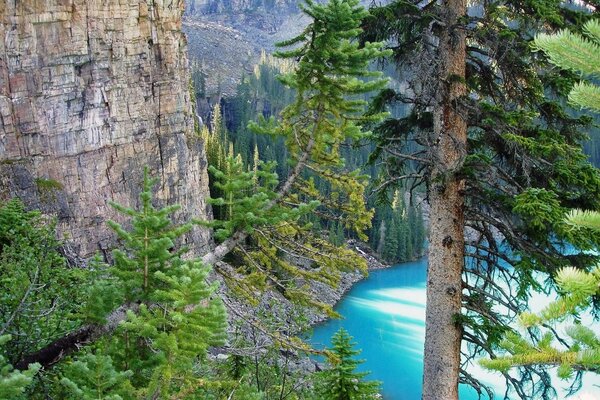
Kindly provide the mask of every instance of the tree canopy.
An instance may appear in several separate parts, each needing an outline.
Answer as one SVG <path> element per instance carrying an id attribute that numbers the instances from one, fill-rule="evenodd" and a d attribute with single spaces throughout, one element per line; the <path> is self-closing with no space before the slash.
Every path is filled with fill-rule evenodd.
<path id="1" fill-rule="evenodd" d="M 399 109 L 404 113 L 394 115 L 375 129 L 374 138 L 379 144 L 372 161 L 387 165 L 379 180 L 381 189 L 426 187 L 428 199 L 455 181 L 465 185 L 454 192 L 465 200 L 456 215 L 464 212 L 464 248 L 454 235 L 444 242 L 445 234 L 437 237 L 442 249 L 455 249 L 466 257 L 462 278 L 463 311 L 453 315 L 465 341 L 470 343 L 462 358 L 463 367 L 478 354 L 495 354 L 504 332 L 511 330 L 510 323 L 523 308 L 529 292 L 544 287 L 535 271 L 540 271 L 550 285 L 554 273 L 564 266 L 572 265 L 590 269 L 597 257 L 584 251 L 595 247 L 598 238 L 570 230 L 563 220 L 565 213 L 572 207 L 598 209 L 600 176 L 580 148 L 592 119 L 569 110 L 564 100 L 577 80 L 576 73 L 558 70 L 544 57 L 530 50 L 535 34 L 572 26 L 590 17 L 589 9 L 544 2 L 498 1 L 474 3 L 457 11 L 448 11 L 454 3 L 395 1 L 374 8 L 364 23 L 364 40 L 386 40 L 394 54 L 386 60 L 396 66 L 396 85 L 383 91 L 373 103 L 374 110 Z M 467 142 L 449 143 L 461 153 L 455 163 L 440 173 L 440 168 L 447 160 L 438 152 L 449 133 L 438 129 L 441 109 L 457 114 L 467 127 Z M 543 371 L 523 369 L 519 377 L 505 376 L 515 396 L 545 398 L 554 394 Z M 441 72 L 448 56 L 459 58 L 464 55 L 460 69 L 464 74 Z M 457 85 L 465 85 L 465 92 L 450 102 L 441 95 Z M 480 391 L 486 390 L 462 367 L 460 382 L 471 384 Z M 448 34 L 453 45 L 445 48 L 440 44 Z M 447 15 L 458 11 L 458 19 L 448 24 Z M 440 216 L 432 211 L 429 220 L 436 221 Z M 577 251 L 565 253 L 565 246 L 573 246 Z M 460 47 L 463 32 L 465 48 Z M 542 384 L 533 384 L 540 376 Z"/>

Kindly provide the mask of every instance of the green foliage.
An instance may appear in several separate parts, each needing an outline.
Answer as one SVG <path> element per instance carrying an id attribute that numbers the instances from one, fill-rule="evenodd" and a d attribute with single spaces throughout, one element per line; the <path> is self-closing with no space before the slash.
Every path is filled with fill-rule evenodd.
<path id="1" fill-rule="evenodd" d="M 125 251 L 117 249 L 113 253 L 115 260 L 113 274 L 119 278 L 124 285 L 127 301 L 151 300 L 152 291 L 160 288 L 162 283 L 159 279 L 157 274 L 165 270 L 168 265 L 179 260 L 182 253 L 186 252 L 185 248 L 176 251 L 172 251 L 175 245 L 174 240 L 193 228 L 191 223 L 180 226 L 173 226 L 168 216 L 179 209 L 178 205 L 166 207 L 159 210 L 155 209 L 151 202 L 151 188 L 156 182 L 150 179 L 146 170 L 144 176 L 143 190 L 140 196 L 141 207 L 140 211 L 113 203 L 110 204 L 122 214 L 128 216 L 132 219 L 132 228 L 130 232 L 114 221 L 108 221 L 109 226 L 116 232 L 118 237 L 123 243 Z"/>
<path id="2" fill-rule="evenodd" d="M 31 364 L 26 371 L 14 370 L 7 360 L 2 354 L 6 343 L 11 340 L 10 335 L 0 335 L 0 400 L 15 400 L 23 398 L 22 395 L 27 387 L 32 383 L 32 379 L 38 372 L 40 368 L 39 364 Z"/>
<path id="3" fill-rule="evenodd" d="M 565 211 L 561 206 L 557 195 L 553 192 L 543 189 L 531 188 L 515 196 L 513 210 L 516 213 L 520 215 L 529 222 L 529 229 L 545 232 L 549 224 L 554 224 L 561 219 Z"/>
<path id="4" fill-rule="evenodd" d="M 253 73 L 242 78 L 242 82 L 238 85 L 236 97 L 232 99 L 228 98 L 221 100 L 227 117 L 226 124 L 230 131 L 229 138 L 233 144 L 235 154 L 241 155 L 242 161 L 247 164 L 256 165 L 255 158 L 257 151 L 262 161 L 277 161 L 274 171 L 281 177 L 287 176 L 290 170 L 288 162 L 288 154 L 283 136 L 259 135 L 246 127 L 248 121 L 254 120 L 279 114 L 283 108 L 293 102 L 296 90 L 283 85 L 277 76 L 281 74 L 294 74 L 295 60 L 274 57 L 263 52 L 260 63 L 255 66 Z M 321 210 L 309 218 L 315 232 L 326 230 L 331 243 L 340 246 L 348 238 L 356 238 L 358 234 L 352 229 L 346 228 L 344 222 L 339 220 L 339 213 L 319 212 L 324 209 L 338 207 L 335 187 L 317 174 L 309 174 L 319 195 Z M 340 157 L 344 163 L 344 169 L 351 171 L 360 169 L 362 174 L 369 176 L 376 176 L 378 166 L 364 166 L 373 147 L 366 139 L 359 144 L 352 140 L 347 140 L 339 147 Z M 402 229 L 407 232 L 413 251 L 409 256 L 392 257 L 393 262 L 411 259 L 423 254 L 422 221 L 411 225 L 405 219 Z M 389 205 L 369 201 L 367 207 L 374 209 L 373 227 L 369 234 L 369 242 L 375 249 L 380 242 L 379 231 L 382 221 L 387 217 Z M 370 94 L 366 93 L 352 98 L 369 100 Z M 222 207 L 213 204 L 213 209 L 218 217 Z M 215 198 L 222 196 L 211 187 L 211 196 Z M 353 205 L 348 205 L 343 212 L 351 214 Z M 411 205 L 408 209 L 421 213 Z M 277 128 L 273 119 L 273 129 Z M 373 65 L 368 69 L 375 70 Z M 209 160 L 210 165 L 216 165 Z"/>
<path id="5" fill-rule="evenodd" d="M 364 381 L 363 379 L 368 373 L 355 371 L 357 366 L 362 362 L 354 358 L 361 351 L 354 350 L 351 336 L 342 328 L 332 337 L 331 358 L 331 367 L 323 372 L 317 373 L 317 391 L 321 399 L 328 400 L 358 400 L 375 399 L 380 398 L 378 391 L 379 387 L 379 383 L 374 381 Z"/>
<path id="6" fill-rule="evenodd" d="M 584 228 L 590 228 L 599 231 L 600 229 L 600 213 L 595 211 L 583 210 L 585 211 L 574 209 L 569 212 L 566 217 L 566 221 L 569 226 L 575 229 Z"/>
<path id="7" fill-rule="evenodd" d="M 423 255 L 424 244 L 425 240 L 425 230 L 421 208 L 410 204 L 406 206 L 404 198 L 400 190 L 396 190 L 391 205 L 381 204 L 377 210 L 374 221 L 374 228 L 370 236 L 372 247 L 378 250 L 384 260 L 393 263 L 411 260 Z"/>
<path id="8" fill-rule="evenodd" d="M 230 217 L 226 220 L 216 220 L 206 225 L 216 228 L 215 238 L 222 241 L 237 231 L 241 231 L 251 234 L 256 230 L 267 225 L 276 225 L 284 221 L 296 221 L 302 216 L 314 210 L 319 204 L 316 200 L 308 204 L 301 204 L 293 208 L 285 208 L 275 204 L 277 195 L 275 190 L 279 182 L 276 173 L 273 172 L 275 164 L 258 162 L 254 170 L 247 171 L 242 162 L 241 157 L 226 157 L 225 166 L 223 172 L 212 166 L 208 167 L 215 179 L 214 186 L 220 190 L 222 197 L 209 199 L 210 204 L 224 207 L 229 210 L 226 214 Z"/>
<path id="9" fill-rule="evenodd" d="M 565 331 L 570 340 L 566 348 L 557 347 L 554 341 L 557 330 L 547 330 L 550 326 L 563 322 L 573 315 L 577 315 L 592 305 L 594 296 L 600 295 L 600 267 L 596 266 L 590 273 L 573 267 L 566 267 L 559 270 L 556 276 L 556 280 L 561 297 L 548 305 L 538 314 L 527 312 L 522 313 L 519 318 L 521 326 L 528 329 L 546 330 L 541 339 L 537 340 L 528 340 L 514 332 L 507 334 L 499 346 L 509 354 L 493 359 L 481 360 L 480 363 L 486 368 L 503 372 L 520 365 L 559 365 L 558 374 L 562 379 L 572 379 L 574 369 L 600 373 L 600 337 L 593 330 L 578 323 L 567 327 Z M 568 223 L 575 227 L 589 227 L 600 231 L 599 217 L 597 212 L 588 212 L 574 211 L 569 215 Z M 564 346 L 565 338 L 558 338 Z"/>
<path id="10" fill-rule="evenodd" d="M 95 271 L 69 267 L 59 252 L 60 243 L 55 237 L 55 221 L 36 212 L 26 212 L 20 200 L 12 200 L 0 206 L 0 335 L 11 334 L 12 338 L 4 344 L 11 362 L 15 363 L 24 355 L 39 349 L 55 339 L 62 336 L 64 332 L 78 327 L 86 317 L 83 310 L 89 303 L 84 288 L 92 284 Z"/>
<path id="11" fill-rule="evenodd" d="M 171 394 L 192 392 L 199 379 L 195 374 L 195 366 L 205 358 L 207 347 L 222 344 L 225 338 L 226 318 L 224 307 L 221 301 L 213 296 L 217 286 L 206 282 L 211 269 L 197 260 L 182 258 L 186 248 L 177 249 L 175 244 L 178 238 L 192 228 L 190 224 L 174 226 L 168 216 L 179 208 L 174 206 L 157 209 L 152 205 L 151 188 L 153 184 L 146 170 L 143 190 L 140 196 L 140 210 L 113 205 L 121 213 L 131 217 L 131 230 L 126 230 L 115 222 L 109 223 L 123 242 L 124 249 L 113 251 L 115 261 L 114 274 L 121 279 L 128 301 L 142 301 L 138 313 L 128 312 L 127 320 L 120 325 L 118 332 L 112 339 L 105 339 L 102 346 L 114 361 L 117 369 L 135 371 L 130 380 L 134 387 L 145 396 L 164 398 Z"/>
<path id="12" fill-rule="evenodd" d="M 35 183 L 38 189 L 38 191 L 43 192 L 50 192 L 55 190 L 59 190 L 63 188 L 62 184 L 56 180 L 40 178 L 36 178 Z"/>
<path id="13" fill-rule="evenodd" d="M 347 171 L 339 149 L 345 144 L 363 137 L 360 125 L 379 117 L 363 115 L 365 103 L 356 97 L 386 84 L 378 75 L 367 70 L 369 62 L 382 54 L 379 44 L 359 45 L 353 38 L 359 32 L 360 19 L 366 13 L 356 0 L 334 0 L 324 5 L 307 2 L 304 8 L 313 21 L 301 35 L 280 45 L 292 49 L 275 54 L 281 59 L 281 69 L 287 72 L 280 80 L 295 93 L 294 101 L 281 112 L 279 119 L 259 117 L 258 123 L 251 123 L 250 128 L 255 132 L 285 141 L 288 166 L 285 179 L 278 179 L 274 163 L 259 164 L 253 159 L 254 165 L 244 166 L 244 157 L 234 155 L 232 149 L 219 168 L 210 168 L 216 195 L 210 202 L 224 210 L 211 226 L 215 227 L 218 239 L 225 241 L 237 233 L 251 236 L 238 252 L 239 258 L 230 261 L 237 267 L 236 274 L 224 273 L 226 281 L 235 292 L 250 300 L 255 296 L 254 291 L 272 287 L 302 305 L 314 305 L 332 314 L 331 308 L 312 300 L 306 280 L 315 279 L 333 285 L 339 280 L 340 270 L 349 268 L 366 270 L 365 261 L 342 246 L 334 246 L 322 238 L 326 233 L 316 231 L 314 213 L 322 220 L 333 221 L 340 239 L 347 231 L 366 239 L 364 232 L 370 225 L 372 211 L 367 209 L 363 193 L 368 179 L 358 171 Z M 259 78 L 264 71 L 260 68 L 255 75 Z"/>
<path id="14" fill-rule="evenodd" d="M 580 73 L 585 77 L 593 79 L 600 77 L 600 20 L 590 20 L 582 27 L 585 37 L 567 30 L 563 30 L 556 34 L 540 34 L 536 36 L 534 43 L 536 49 L 544 51 L 552 63 L 561 68 Z M 575 105 L 595 111 L 600 111 L 600 88 L 595 84 L 587 82 L 580 82 L 574 86 L 569 95 L 569 100 Z"/>
<path id="15" fill-rule="evenodd" d="M 0 344 L 11 359 L 0 356 L 0 398 L 18 399 L 27 387 L 27 398 L 43 398 L 37 385 L 45 384 L 43 392 L 55 398 L 78 399 L 192 398 L 211 384 L 200 373 L 207 363 L 206 356 L 208 347 L 224 344 L 227 321 L 223 303 L 215 295 L 216 283 L 208 284 L 211 269 L 196 259 L 184 259 L 185 248 L 177 248 L 183 234 L 192 228 L 191 224 L 174 226 L 169 217 L 178 207 L 155 208 L 152 203 L 152 181 L 146 170 L 139 209 L 113 205 L 121 214 L 130 218 L 128 230 L 118 223 L 110 222 L 125 247 L 114 250 L 114 265 L 110 268 L 97 257 L 90 261 L 85 270 L 69 267 L 58 252 L 60 243 L 56 241 L 53 222 L 36 212 L 26 212 L 19 201 L 11 201 L 0 209 L 0 259 L 2 294 L 0 305 L 2 312 Z M 111 336 L 102 337 L 98 342 L 42 373 L 41 379 L 31 382 L 40 367 L 33 363 L 27 371 L 13 371 L 11 365 L 57 338 L 74 331 L 83 323 L 104 324 L 108 313 L 125 301 L 128 308 L 127 317 Z M 15 333 L 14 339 L 3 332 Z"/>
<path id="16" fill-rule="evenodd" d="M 112 360 L 109 356 L 86 354 L 64 367 L 63 376 L 60 382 L 65 391 L 63 398 L 87 400 L 94 400 L 98 399 L 107 400 L 135 399 L 135 394 L 128 379 L 133 375 L 133 371 L 116 371 L 113 365 Z"/>
<path id="17" fill-rule="evenodd" d="M 260 302 L 244 314 L 244 320 L 237 320 L 235 328 L 229 338 L 232 353 L 220 367 L 220 375 L 231 379 L 234 383 L 233 387 L 225 387 L 220 396 L 239 400 L 258 399 L 305 400 L 312 399 L 312 382 L 308 372 L 298 366 L 297 362 L 304 354 L 293 351 L 278 341 L 277 337 L 285 336 L 286 332 L 306 326 L 306 319 L 301 308 L 296 307 L 290 308 L 280 301 L 280 297 L 271 293 L 262 298 Z M 270 329 L 270 338 L 264 334 L 263 329 Z M 246 321 L 252 321 L 249 325 Z"/>
<path id="18" fill-rule="evenodd" d="M 556 331 L 547 331 L 540 340 L 527 340 L 516 333 L 508 334 L 500 346 L 510 355 L 488 360 L 482 360 L 481 364 L 486 368 L 503 371 L 519 365 L 559 365 L 558 373 L 561 378 L 566 379 L 572 378 L 574 369 L 600 372 L 600 337 L 590 329 L 579 324 L 568 326 L 566 333 L 571 340 L 567 345 L 563 338 L 561 342 L 567 349 L 555 347 L 553 341 Z M 552 325 L 567 319 L 590 307 L 594 297 L 600 295 L 600 267 L 597 266 L 590 272 L 573 267 L 564 267 L 558 271 L 555 278 L 561 297 L 547 306 L 538 314 L 527 312 L 520 314 L 520 323 L 526 329 L 546 329 Z M 597 20 L 591 20 L 584 25 L 583 29 L 589 40 L 565 30 L 553 35 L 543 34 L 536 36 L 535 43 L 536 48 L 544 51 L 554 65 L 581 73 L 585 76 L 594 78 L 600 76 L 600 25 Z M 566 217 L 567 230 L 585 234 L 600 231 L 600 212 L 573 210 Z M 600 88 L 591 84 L 578 84 L 569 95 L 570 101 L 577 105 L 594 110 L 600 110 Z M 533 202 L 528 206 L 530 210 L 537 207 L 536 218 L 530 219 L 534 225 L 541 223 L 539 209 L 543 213 L 559 206 L 550 201 L 541 201 L 545 204 Z"/>
<path id="19" fill-rule="evenodd" d="M 102 261 L 98 254 L 88 262 L 88 269 L 96 279 L 95 279 L 83 288 L 79 289 L 83 294 L 86 300 L 82 305 L 82 307 L 78 314 L 85 322 L 95 324 L 102 324 L 106 323 L 105 317 L 112 311 L 122 304 L 124 299 L 123 287 L 120 281 L 114 276 L 110 274 L 110 267 Z"/>

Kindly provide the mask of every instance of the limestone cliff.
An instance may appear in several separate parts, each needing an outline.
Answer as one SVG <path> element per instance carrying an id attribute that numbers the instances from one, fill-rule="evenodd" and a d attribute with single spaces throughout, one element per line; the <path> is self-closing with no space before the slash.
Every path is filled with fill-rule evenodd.
<path id="1" fill-rule="evenodd" d="M 157 197 L 162 204 L 178 203 L 183 206 L 178 218 L 205 217 L 208 213 L 205 199 L 208 193 L 206 167 L 202 144 L 193 138 L 194 121 L 190 94 L 186 39 L 181 31 L 181 19 L 184 8 L 183 0 L 8 0 L 0 3 L 0 200 L 17 195 L 29 206 L 57 215 L 60 231 L 75 239 L 79 255 L 88 256 L 98 249 L 108 249 L 114 239 L 104 221 L 117 217 L 107 202 L 111 201 L 131 205 L 137 201 L 144 164 L 148 166 L 162 181 Z M 208 231 L 197 229 L 188 239 L 196 250 L 208 244 Z"/>

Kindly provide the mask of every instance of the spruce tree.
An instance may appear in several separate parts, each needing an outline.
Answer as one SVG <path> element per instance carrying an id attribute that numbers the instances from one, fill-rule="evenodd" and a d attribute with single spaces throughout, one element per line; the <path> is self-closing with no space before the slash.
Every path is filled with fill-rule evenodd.
<path id="1" fill-rule="evenodd" d="M 493 394 L 463 368 L 475 354 L 495 353 L 497 345 L 524 304 L 529 291 L 541 289 L 535 270 L 548 277 L 565 265 L 575 264 L 582 268 L 590 268 L 596 258 L 580 250 L 591 248 L 598 239 L 569 231 L 563 222 L 563 215 L 571 207 L 597 209 L 600 198 L 600 175 L 587 161 L 580 144 L 591 121 L 589 117 L 576 115 L 566 108 L 563 100 L 575 82 L 575 75 L 553 69 L 544 58 L 532 53 L 530 47 L 536 32 L 559 29 L 589 17 L 589 8 L 563 7 L 558 3 L 497 0 L 473 4 L 473 12 L 467 12 L 465 2 L 438 2 L 396 1 L 370 10 L 372 14 L 363 24 L 366 40 L 389 40 L 403 90 L 385 90 L 374 102 L 374 109 L 379 110 L 399 103 L 408 106 L 405 114 L 397 115 L 381 124 L 374 137 L 379 146 L 372 158 L 386 165 L 379 184 L 392 190 L 398 185 L 410 188 L 424 187 L 430 204 L 428 298 L 428 313 L 425 358 L 424 398 L 456 398 L 458 381 L 470 384 L 481 393 Z M 548 398 L 554 393 L 543 370 L 523 370 L 519 378 L 505 375 L 514 396 Z M 561 245 L 570 244 L 578 250 L 575 254 L 563 254 Z M 461 339 L 471 342 L 468 354 L 461 355 Z M 531 384 L 539 376 L 542 385 Z"/>
<path id="2" fill-rule="evenodd" d="M 113 271 L 125 289 L 125 297 L 129 302 L 140 303 L 138 312 L 128 311 L 126 320 L 120 324 L 116 335 L 103 341 L 100 346 L 113 360 L 116 368 L 121 371 L 132 370 L 131 382 L 140 394 L 149 398 L 164 398 L 182 393 L 193 393 L 203 379 L 194 373 L 196 364 L 204 362 L 208 347 L 222 344 L 225 338 L 226 316 L 223 303 L 213 295 L 217 285 L 207 283 L 210 267 L 202 264 L 199 260 L 182 258 L 186 251 L 185 247 L 180 248 L 177 242 L 183 234 L 193 228 L 191 223 L 178 226 L 172 224 L 169 215 L 177 210 L 179 206 L 170 206 L 158 209 L 153 206 L 151 189 L 156 181 L 149 178 L 147 169 L 144 175 L 143 191 L 140 195 L 140 210 L 112 204 L 118 211 L 131 218 L 131 228 L 127 229 L 115 222 L 109 223 L 123 243 L 124 248 L 113 251 L 115 261 Z M 86 361 L 106 364 L 107 359 L 100 358 Z"/>
<path id="3" fill-rule="evenodd" d="M 556 336 L 556 329 L 547 329 L 558 323 L 562 322 L 594 305 L 594 296 L 600 295 L 600 268 L 597 264 L 590 273 L 574 267 L 565 267 L 558 271 L 555 278 L 561 297 L 547 306 L 537 315 L 527 312 L 520 315 L 519 321 L 522 328 L 545 331 L 539 340 L 527 339 L 515 331 L 507 334 L 500 346 L 510 354 L 480 362 L 487 368 L 506 372 L 512 367 L 524 365 L 538 365 L 559 366 L 558 372 L 560 377 L 566 379 L 573 377 L 574 371 L 589 371 L 600 373 L 600 336 L 591 329 L 578 323 L 568 326 L 565 330 L 570 340 Z M 585 77 L 591 78 L 600 76 L 600 25 L 597 20 L 591 20 L 584 25 L 583 30 L 589 40 L 565 30 L 553 35 L 541 34 L 534 39 L 536 48 L 543 51 L 554 65 L 580 73 Z M 569 100 L 575 105 L 595 111 L 600 111 L 600 89 L 592 83 L 578 83 L 569 94 Z M 567 223 L 572 229 L 598 233 L 600 229 L 600 214 L 596 211 L 584 211 L 574 210 L 567 216 Z M 556 347 L 554 340 L 560 340 L 563 348 Z"/>
<path id="4" fill-rule="evenodd" d="M 352 348 L 356 345 L 352 341 L 352 337 L 342 327 L 332 338 L 332 347 L 328 350 L 331 354 L 330 368 L 317 374 L 317 392 L 321 399 L 326 400 L 363 400 L 380 398 L 378 391 L 379 387 L 379 382 L 373 381 L 365 381 L 364 377 L 368 375 L 368 372 L 357 372 L 356 367 L 363 362 L 354 358 L 361 352 Z"/>

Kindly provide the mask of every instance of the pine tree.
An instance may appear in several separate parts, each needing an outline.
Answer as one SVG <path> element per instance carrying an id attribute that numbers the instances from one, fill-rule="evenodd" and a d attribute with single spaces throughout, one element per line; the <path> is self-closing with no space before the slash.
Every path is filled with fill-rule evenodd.
<path id="1" fill-rule="evenodd" d="M 125 290 L 126 299 L 131 302 L 142 302 L 137 313 L 129 311 L 126 320 L 119 325 L 118 334 L 104 341 L 104 347 L 120 370 L 133 370 L 132 384 L 146 396 L 154 398 L 192 391 L 201 379 L 194 375 L 194 365 L 203 361 L 209 346 L 222 344 L 225 338 L 226 320 L 224 306 L 220 299 L 212 297 L 217 285 L 207 283 L 210 267 L 203 265 L 199 260 L 182 258 L 186 248 L 177 249 L 177 240 L 193 227 L 190 223 L 179 226 L 172 225 L 169 215 L 178 210 L 178 205 L 156 209 L 152 204 L 151 190 L 155 181 L 150 179 L 145 170 L 143 190 L 140 196 L 140 211 L 112 204 L 121 213 L 131 218 L 131 229 L 127 230 L 115 222 L 109 223 L 123 243 L 124 250 L 117 249 L 113 253 L 115 261 L 113 272 L 120 279 Z M 106 359 L 86 360 L 106 365 Z"/>
<path id="2" fill-rule="evenodd" d="M 381 87 L 386 83 L 375 73 L 367 72 L 369 61 L 381 55 L 378 43 L 361 46 L 353 39 L 359 31 L 360 19 L 366 12 L 355 0 L 334 0 L 324 5 L 307 2 L 303 9 L 314 20 L 299 36 L 279 45 L 293 49 L 279 52 L 275 55 L 284 60 L 299 60 L 294 68 L 280 80 L 296 92 L 295 101 L 283 110 L 279 120 L 263 118 L 250 126 L 254 132 L 284 139 L 292 168 L 282 183 L 273 172 L 273 164 L 265 164 L 256 172 L 237 164 L 232 171 L 212 171 L 218 177 L 221 196 L 212 200 L 214 204 L 234 207 L 231 220 L 212 222 L 222 243 L 204 260 L 209 263 L 237 246 L 245 264 L 238 267 L 239 275 L 233 277 L 229 271 L 224 271 L 227 280 L 239 287 L 239 281 L 245 274 L 251 281 L 271 284 L 287 297 L 305 305 L 325 306 L 310 298 L 306 280 L 315 279 L 333 285 L 339 280 L 340 270 L 350 266 L 365 269 L 366 263 L 343 246 L 337 247 L 315 234 L 308 214 L 314 212 L 333 220 L 341 228 L 365 237 L 363 231 L 369 226 L 372 212 L 366 208 L 363 193 L 367 178 L 357 171 L 347 172 L 339 150 L 343 143 L 364 137 L 359 125 L 376 119 L 380 116 L 363 116 L 365 103 L 353 97 Z M 259 188 L 252 189 L 252 182 L 259 180 Z M 245 288 L 246 293 L 253 293 L 252 288 Z M 303 265 L 296 265 L 299 258 Z M 330 306 L 324 310 L 331 313 Z"/>
<path id="3" fill-rule="evenodd" d="M 383 248 L 382 256 L 385 261 L 394 262 L 398 261 L 398 256 L 402 251 L 404 244 L 401 240 L 398 223 L 396 216 L 393 213 L 392 217 L 388 221 L 388 225 L 386 225 L 386 239 Z"/>
<path id="4" fill-rule="evenodd" d="M 332 338 L 332 347 L 328 350 L 331 354 L 331 367 L 323 372 L 317 374 L 317 391 L 321 399 L 326 400 L 363 400 L 380 398 L 378 391 L 379 387 L 379 382 L 373 381 L 364 381 L 364 377 L 368 375 L 368 372 L 356 372 L 356 367 L 363 362 L 354 358 L 361 352 L 352 348 L 356 345 L 352 341 L 352 337 L 342 327 Z"/>
<path id="5" fill-rule="evenodd" d="M 61 393 L 61 397 L 70 399 L 91 400 L 101 399 L 104 400 L 116 400 L 131 399 L 135 398 L 134 391 L 129 380 L 133 373 L 129 370 L 121 372 L 115 370 L 112 360 L 109 356 L 96 355 L 92 354 L 85 354 L 73 362 L 65 366 L 62 378 L 60 382 L 64 389 L 64 393 Z"/>
<path id="6" fill-rule="evenodd" d="M 600 175 L 587 161 L 580 144 L 591 118 L 572 115 L 562 100 L 574 83 L 576 75 L 551 68 L 544 58 L 530 52 L 534 32 L 560 29 L 573 22 L 589 18 L 588 10 L 562 7 L 559 3 L 493 0 L 472 5 L 478 12 L 466 13 L 466 2 L 454 1 L 439 2 L 395 1 L 371 10 L 372 16 L 364 21 L 365 40 L 390 40 L 404 91 L 386 90 L 374 101 L 374 109 L 378 110 L 398 103 L 409 106 L 407 113 L 387 120 L 376 131 L 377 149 L 372 158 L 385 165 L 379 186 L 393 190 L 398 185 L 409 188 L 425 187 L 430 206 L 428 296 L 428 313 L 425 358 L 424 399 L 456 399 L 458 382 L 469 383 L 481 393 L 493 394 L 463 368 L 473 354 L 492 353 L 530 292 L 541 287 L 533 271 L 550 274 L 571 263 L 590 268 L 595 258 L 582 251 L 566 256 L 556 243 L 573 245 L 579 250 L 590 248 L 597 239 L 570 233 L 561 220 L 567 209 L 575 207 L 597 209 L 600 196 Z M 542 371 L 525 371 L 520 378 L 506 376 L 515 396 L 543 398 L 552 395 L 552 388 L 543 383 L 549 381 Z M 469 355 L 461 359 L 461 339 L 471 342 Z M 536 376 L 541 376 L 541 385 L 528 385 Z M 507 292 L 502 289 L 504 285 L 519 289 Z M 473 241 L 465 244 L 465 231 Z M 493 304 L 505 304 L 507 308 L 497 308 Z"/>
<path id="7" fill-rule="evenodd" d="M 115 267 L 113 272 L 124 284 L 127 301 L 149 301 L 152 294 L 160 283 L 157 277 L 157 273 L 165 271 L 167 266 L 178 260 L 185 249 L 175 252 L 171 251 L 175 246 L 174 241 L 192 228 L 191 223 L 176 227 L 172 225 L 169 216 L 180 208 L 177 204 L 157 210 L 152 204 L 152 186 L 157 182 L 149 178 L 147 168 L 144 173 L 143 189 L 140 195 L 141 209 L 140 211 L 114 203 L 110 205 L 124 215 L 131 217 L 132 221 L 132 231 L 125 230 L 120 224 L 109 220 L 108 225 L 114 230 L 124 246 L 124 250 L 116 249 L 113 253 L 115 261 Z"/>
<path id="8" fill-rule="evenodd" d="M 559 366 L 558 373 L 562 379 L 572 378 L 574 370 L 600 373 L 600 336 L 591 329 L 580 324 L 571 325 L 565 329 L 570 341 L 565 349 L 557 348 L 554 344 L 554 339 L 560 339 L 562 344 L 566 344 L 565 338 L 556 338 L 556 330 L 548 330 L 547 327 L 566 320 L 572 315 L 576 315 L 593 305 L 593 297 L 600 295 L 600 268 L 597 264 L 590 273 L 573 267 L 566 267 L 558 271 L 555 278 L 561 297 L 547 306 L 538 315 L 527 312 L 520 315 L 519 321 L 522 328 L 546 331 L 539 340 L 528 340 L 516 332 L 508 333 L 501 345 L 510 355 L 480 361 L 487 368 L 500 371 L 507 371 L 511 368 L 522 365 L 540 365 Z M 597 20 L 590 20 L 583 27 L 590 41 L 564 30 L 557 34 L 550 35 L 544 34 L 538 35 L 535 40 L 536 48 L 544 51 L 554 65 L 579 72 L 588 77 L 596 77 L 600 75 L 600 25 Z M 569 100 L 577 106 L 600 112 L 600 90 L 596 85 L 588 83 L 579 83 L 570 91 Z M 574 210 L 567 216 L 567 223 L 575 230 L 589 230 L 600 233 L 600 212 Z"/>

